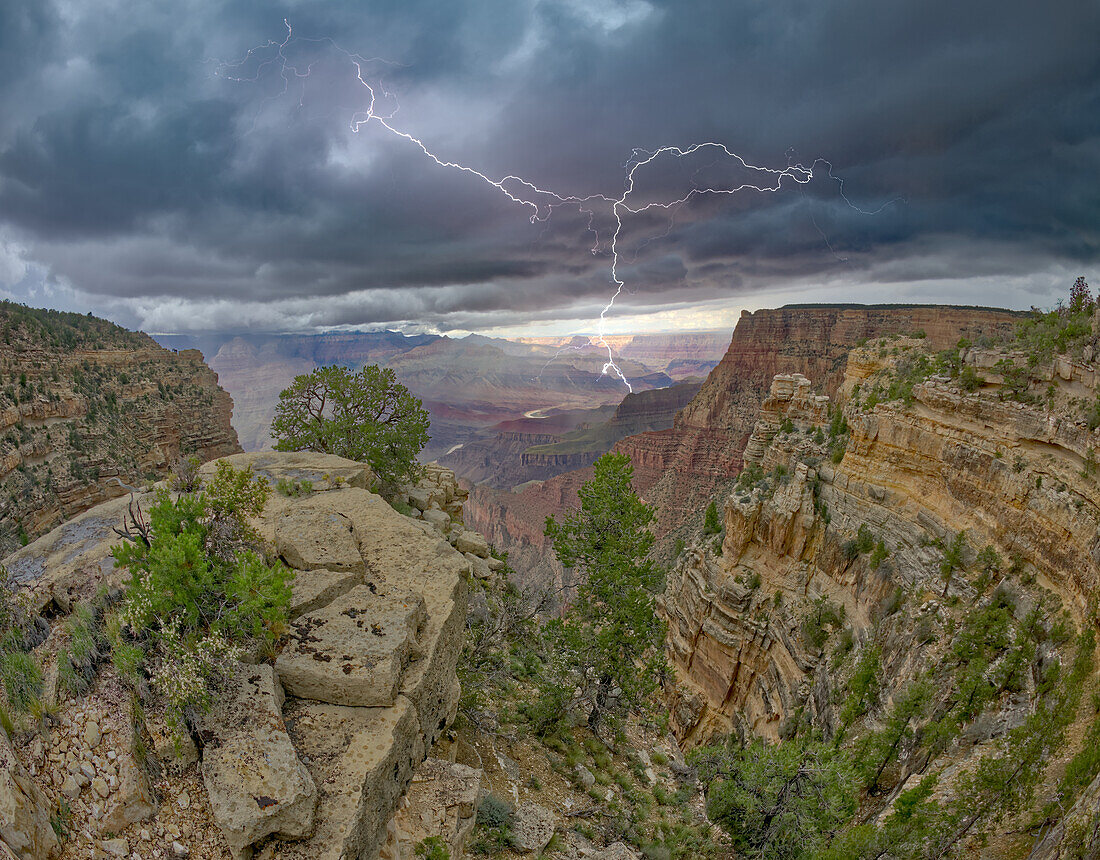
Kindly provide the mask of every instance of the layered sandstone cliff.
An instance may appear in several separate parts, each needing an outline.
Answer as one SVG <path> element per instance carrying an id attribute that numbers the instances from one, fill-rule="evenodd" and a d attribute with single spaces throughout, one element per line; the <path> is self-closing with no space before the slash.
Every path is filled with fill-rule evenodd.
<path id="1" fill-rule="evenodd" d="M 774 374 L 801 373 L 813 380 L 823 393 L 832 394 L 843 379 L 848 352 L 861 341 L 888 334 L 923 332 L 930 349 L 941 349 L 954 345 L 962 336 L 975 340 L 1007 333 L 1020 315 L 1002 310 L 948 306 L 791 306 L 742 314 L 727 352 L 691 403 L 679 413 L 672 429 L 652 436 L 625 440 L 617 447 L 641 464 L 644 492 L 659 507 L 658 532 L 663 535 L 681 526 L 740 471 L 742 453 Z M 654 476 L 652 487 L 645 487 L 646 476 Z"/>
<path id="2" fill-rule="evenodd" d="M 1032 387 L 1045 395 L 1012 400 L 993 364 L 1011 354 L 984 349 L 961 350 L 962 365 L 981 371 L 971 385 L 933 372 L 916 381 L 906 375 L 915 355 L 929 353 L 927 340 L 899 338 L 870 344 L 846 358 L 843 381 L 776 375 L 741 454 L 746 471 L 723 503 L 724 532 L 688 548 L 670 574 L 663 604 L 669 623 L 668 653 L 678 679 L 672 699 L 672 723 L 683 744 L 690 746 L 733 731 L 780 740 L 806 720 L 830 737 L 839 731 L 852 668 L 849 652 L 877 655 L 881 685 L 868 719 L 883 719 L 889 704 L 926 678 L 932 683 L 932 703 L 899 748 L 898 763 L 884 774 L 891 795 L 931 773 L 948 787 L 1034 712 L 1044 671 L 1053 662 L 1069 665 L 1069 646 L 1056 644 L 1056 625 L 1092 627 L 1100 578 L 1100 489 L 1096 477 L 1100 433 L 1080 405 L 1096 400 L 1097 368 L 1064 358 L 1034 368 Z M 967 666 L 957 663 L 961 632 L 996 613 L 1007 606 L 1013 633 L 999 644 L 1001 657 L 1035 631 L 1038 646 L 1019 646 L 1031 662 L 986 705 L 960 723 L 958 738 L 941 749 L 921 745 L 934 719 L 950 711 L 952 685 Z M 1067 757 L 1079 749 L 1092 709 L 1069 715 L 1071 742 L 1061 757 L 1048 761 L 1037 804 L 1061 802 L 1055 788 Z M 1019 828 L 995 838 L 993 856 L 1026 856 L 1036 836 L 1029 813 L 1015 808 Z M 1067 827 L 1038 841 L 1035 857 L 1062 857 Z M 1097 808 L 1095 784 L 1077 805 L 1079 830 Z"/>
<path id="3" fill-rule="evenodd" d="M 5 339 L 0 349 L 0 376 L 4 384 L 0 397 L 0 551 L 8 551 L 95 504 L 126 493 L 125 487 L 163 478 L 180 456 L 195 456 L 204 461 L 241 450 L 230 420 L 233 403 L 197 350 L 174 351 L 162 348 L 145 335 L 124 330 L 103 320 L 49 311 L 37 311 L 9 304 L 0 306 L 0 317 Z"/>
<path id="4" fill-rule="evenodd" d="M 884 334 L 921 331 L 929 348 L 943 349 L 966 337 L 976 341 L 1006 333 L 1021 316 L 1015 312 L 990 309 L 937 306 L 790 306 L 742 314 L 726 354 L 689 403 L 676 415 L 672 428 L 628 436 L 615 443 L 614 449 L 629 455 L 635 469 L 635 488 L 645 500 L 657 505 L 658 554 L 668 558 L 675 536 L 689 534 L 708 502 L 725 491 L 742 468 L 741 456 L 775 373 L 804 373 L 825 393 L 833 393 L 842 381 L 848 353 L 858 342 Z M 512 553 L 517 571 L 527 571 L 534 578 L 560 576 L 542 536 L 544 518 L 576 504 L 576 490 L 591 474 L 583 468 L 559 475 L 515 495 L 474 487 L 466 513 L 472 526 L 491 534 L 497 546 Z"/>

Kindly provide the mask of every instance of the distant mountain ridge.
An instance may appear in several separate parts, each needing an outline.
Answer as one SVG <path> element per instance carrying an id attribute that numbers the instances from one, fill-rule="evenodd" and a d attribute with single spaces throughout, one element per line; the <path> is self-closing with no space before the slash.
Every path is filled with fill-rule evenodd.
<path id="1" fill-rule="evenodd" d="M 543 409 L 587 409 L 617 405 L 627 392 L 620 378 L 602 371 L 607 361 L 606 348 L 579 336 L 565 350 L 558 345 L 527 343 L 475 335 L 458 338 L 435 335 L 407 335 L 394 331 L 307 334 L 157 335 L 165 346 L 200 348 L 235 402 L 234 424 L 245 450 L 261 450 L 272 445 L 268 432 L 279 393 L 297 376 L 329 363 L 355 368 L 372 363 L 392 368 L 401 382 L 422 399 L 432 418 L 431 439 L 423 458 L 436 459 L 456 446 L 480 437 L 500 422 L 517 419 L 529 411 Z M 705 334 L 619 338 L 625 352 L 616 361 L 636 391 L 664 388 L 689 375 L 703 375 L 719 361 L 729 337 Z"/>

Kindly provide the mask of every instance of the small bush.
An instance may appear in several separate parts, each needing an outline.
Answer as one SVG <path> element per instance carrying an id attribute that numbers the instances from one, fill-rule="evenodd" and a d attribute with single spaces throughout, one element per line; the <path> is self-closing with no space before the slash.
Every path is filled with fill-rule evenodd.
<path id="1" fill-rule="evenodd" d="M 513 819 L 513 811 L 509 803 L 493 793 L 488 793 L 482 801 L 477 810 L 477 825 L 489 828 L 496 828 L 509 827 Z"/>
<path id="2" fill-rule="evenodd" d="M 289 480 L 285 478 L 279 478 L 276 484 L 276 491 L 283 496 L 296 498 L 300 496 L 308 495 L 313 492 L 313 486 L 311 481 L 307 480 Z"/>
<path id="3" fill-rule="evenodd" d="M 111 548 L 117 563 L 130 571 L 129 589 L 114 624 L 115 642 L 141 651 L 141 660 L 128 650 L 127 664 L 144 666 L 155 689 L 165 700 L 174 721 L 207 704 L 210 683 L 220 676 L 222 668 L 252 642 L 268 647 L 285 631 L 292 573 L 279 561 L 268 562 L 259 552 L 259 538 L 247 518 L 261 514 L 270 491 L 266 481 L 222 462 L 205 490 L 182 494 L 174 500 L 164 487 L 157 491 L 147 524 L 142 513 L 133 511 L 126 532 L 129 541 Z"/>
<path id="4" fill-rule="evenodd" d="M 959 385 L 964 391 L 971 392 L 975 391 L 982 387 L 985 381 L 977 372 L 974 368 L 968 365 L 962 368 L 959 374 Z"/>
<path id="5" fill-rule="evenodd" d="M 172 489 L 178 492 L 192 493 L 201 489 L 202 480 L 199 474 L 199 470 L 201 463 L 198 457 L 192 456 L 185 458 L 180 458 L 177 462 L 172 474 L 170 482 Z"/>
<path id="6" fill-rule="evenodd" d="M 424 858 L 424 860 L 451 860 L 451 856 L 449 848 L 443 838 L 439 836 L 432 836 L 418 843 L 415 847 L 414 852 L 416 857 Z"/>
<path id="7" fill-rule="evenodd" d="M 704 535 L 715 535 L 721 532 L 721 526 L 716 502 L 713 499 L 708 505 L 705 512 L 704 523 Z"/>

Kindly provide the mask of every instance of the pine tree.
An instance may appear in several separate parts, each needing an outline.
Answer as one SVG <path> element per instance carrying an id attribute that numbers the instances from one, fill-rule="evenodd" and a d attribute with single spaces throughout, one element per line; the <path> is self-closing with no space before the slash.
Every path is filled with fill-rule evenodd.
<path id="1" fill-rule="evenodd" d="M 548 632 L 555 642 L 563 673 L 584 690 L 589 709 L 588 724 L 596 730 L 606 717 L 635 709 L 643 709 L 651 700 L 663 668 L 664 626 L 654 611 L 656 596 L 663 583 L 662 571 L 647 557 L 655 539 L 649 527 L 654 517 L 654 508 L 641 502 L 632 487 L 633 469 L 628 456 L 611 452 L 595 462 L 594 475 L 579 491 L 581 507 L 559 521 L 548 516 L 545 530 L 561 563 L 579 576 L 576 597 L 564 619 L 554 622 Z"/>

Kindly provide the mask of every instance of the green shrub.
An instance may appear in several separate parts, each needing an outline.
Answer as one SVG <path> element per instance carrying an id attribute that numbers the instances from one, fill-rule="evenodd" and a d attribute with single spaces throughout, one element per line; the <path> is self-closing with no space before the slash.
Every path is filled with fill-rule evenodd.
<path id="1" fill-rule="evenodd" d="M 814 649 L 820 650 L 828 639 L 833 629 L 841 625 L 845 617 L 844 607 L 830 601 L 823 596 L 810 603 L 801 621 L 800 627 L 804 641 Z"/>
<path id="2" fill-rule="evenodd" d="M 276 484 L 276 490 L 280 495 L 297 498 L 298 496 L 308 495 L 313 492 L 313 486 L 311 481 L 307 480 L 289 480 L 285 478 L 279 478 Z"/>
<path id="3" fill-rule="evenodd" d="M 837 830 L 850 820 L 858 808 L 856 787 L 851 767 L 844 755 L 829 745 L 800 738 L 770 745 L 758 739 L 743 748 L 732 751 L 703 751 L 704 758 L 700 764 L 700 776 L 709 788 L 706 795 L 708 817 L 726 831 L 739 857 L 791 860 L 812 856 L 827 845 Z"/>
<path id="4" fill-rule="evenodd" d="M 451 860 L 451 856 L 449 848 L 443 838 L 439 836 L 432 836 L 418 843 L 415 847 L 414 852 L 416 857 L 424 858 L 424 860 Z"/>
<path id="5" fill-rule="evenodd" d="M 40 703 L 43 691 L 43 676 L 32 654 L 21 649 L 0 653 L 0 680 L 3 684 L 7 700 L 16 713 L 31 711 Z"/>
<path id="6" fill-rule="evenodd" d="M 964 391 L 971 392 L 978 390 L 985 382 L 984 378 L 980 376 L 974 368 L 968 365 L 962 368 L 959 374 L 959 385 Z"/>
<path id="7" fill-rule="evenodd" d="M 477 825 L 493 828 L 506 827 L 511 825 L 513 818 L 513 812 L 509 802 L 492 793 L 488 793 L 478 806 L 477 815 Z"/>
<path id="8" fill-rule="evenodd" d="M 881 564 L 890 554 L 883 541 L 879 540 L 875 545 L 872 552 L 871 557 L 869 562 L 871 569 L 877 569 Z"/>
<path id="9" fill-rule="evenodd" d="M 713 535 L 718 534 L 721 530 L 721 525 L 716 501 L 712 500 L 708 505 L 705 512 L 704 523 L 704 535 Z"/>
<path id="10" fill-rule="evenodd" d="M 205 490 L 172 497 L 165 488 L 157 490 L 147 523 L 140 512 L 132 513 L 126 530 L 130 540 L 111 549 L 116 562 L 130 572 L 130 584 L 116 623 L 116 643 L 140 650 L 141 659 L 128 649 L 125 662 L 132 668 L 139 664 L 149 673 L 155 690 L 164 698 L 174 720 L 206 705 L 210 684 L 230 661 L 253 642 L 269 648 L 285 630 L 292 574 L 280 561 L 270 562 L 261 555 L 259 537 L 247 520 L 262 513 L 270 490 L 266 481 L 221 461 Z"/>

